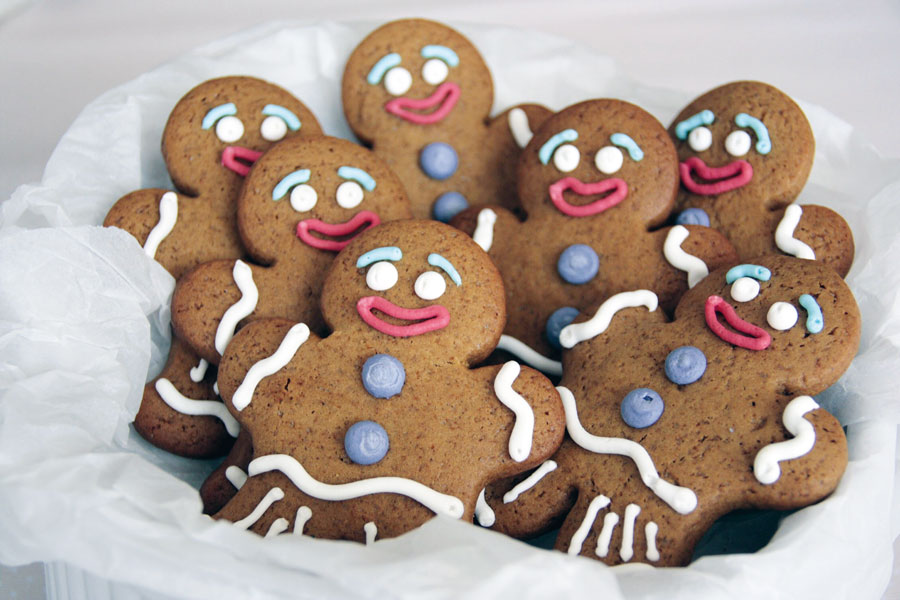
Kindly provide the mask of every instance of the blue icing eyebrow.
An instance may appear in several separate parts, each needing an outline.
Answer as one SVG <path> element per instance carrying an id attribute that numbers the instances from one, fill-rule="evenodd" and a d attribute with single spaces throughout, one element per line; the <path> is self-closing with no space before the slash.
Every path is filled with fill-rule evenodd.
<path id="1" fill-rule="evenodd" d="M 680 140 L 685 140 L 690 132 L 695 128 L 704 125 L 709 125 L 713 123 L 715 119 L 714 113 L 710 110 L 706 109 L 678 123 L 675 128 L 676 137 Z"/>
<path id="2" fill-rule="evenodd" d="M 642 150 L 632 138 L 626 134 L 622 133 L 615 133 L 610 136 L 610 141 L 615 145 L 625 148 L 628 152 L 633 161 L 641 161 L 644 155 Z"/>
<path id="3" fill-rule="evenodd" d="M 376 85 L 380 82 L 385 73 L 391 68 L 395 67 L 401 63 L 401 56 L 397 53 L 391 53 L 384 56 L 376 62 L 368 74 L 366 79 L 369 84 Z"/>
<path id="4" fill-rule="evenodd" d="M 209 110 L 204 117 L 201 124 L 202 129 L 206 130 L 211 128 L 220 118 L 230 115 L 234 115 L 238 112 L 234 103 L 227 103 L 215 107 Z"/>
<path id="5" fill-rule="evenodd" d="M 757 152 L 764 155 L 769 153 L 773 149 L 767 128 L 761 120 L 746 113 L 740 113 L 735 116 L 735 123 L 740 127 L 748 127 L 753 130 L 757 138 L 757 142 L 755 148 Z"/>
<path id="6" fill-rule="evenodd" d="M 402 252 L 399 247 L 393 246 L 381 247 L 368 251 L 359 257 L 356 264 L 357 268 L 363 268 L 373 263 L 385 260 L 398 261 L 402 259 Z"/>
<path id="7" fill-rule="evenodd" d="M 577 140 L 578 134 L 576 130 L 572 129 L 566 129 L 554 135 L 545 142 L 538 151 L 539 158 L 542 164 L 547 165 L 556 148 L 566 142 L 571 142 Z"/>
<path id="8" fill-rule="evenodd" d="M 364 188 L 368 191 L 373 191 L 376 186 L 375 180 L 365 171 L 359 168 L 347 166 L 340 166 L 337 172 L 339 176 L 345 179 L 356 181 Z"/>
<path id="9" fill-rule="evenodd" d="M 280 180 L 273 189 L 272 195 L 272 199 L 277 201 L 284 197 L 291 188 L 296 185 L 306 183 L 310 177 L 310 169 L 300 169 L 289 174 Z"/>
<path id="10" fill-rule="evenodd" d="M 820 307 L 814 297 L 808 294 L 804 294 L 799 297 L 799 303 L 807 312 L 806 328 L 811 333 L 815 334 L 821 332 L 824 327 L 824 318 Z"/>
<path id="11" fill-rule="evenodd" d="M 279 105 L 268 104 L 261 111 L 263 115 L 281 117 L 292 131 L 296 131 L 300 129 L 301 123 L 298 117 L 293 112 L 286 108 Z"/>
<path id="12" fill-rule="evenodd" d="M 459 62 L 458 55 L 451 49 L 447 47 L 439 45 L 426 45 L 421 50 L 421 56 L 424 58 L 439 58 L 445 61 L 449 66 L 454 67 L 458 66 Z"/>
<path id="13" fill-rule="evenodd" d="M 448 260 L 442 256 L 436 253 L 430 253 L 426 261 L 431 265 L 440 268 L 446 272 L 454 283 L 458 286 L 462 285 L 461 278 L 458 272 Z"/>
<path id="14" fill-rule="evenodd" d="M 760 281 L 767 281 L 771 278 L 771 274 L 770 270 L 763 266 L 748 264 L 742 264 L 731 268 L 726 274 L 726 283 L 730 284 L 742 277 L 751 277 Z"/>

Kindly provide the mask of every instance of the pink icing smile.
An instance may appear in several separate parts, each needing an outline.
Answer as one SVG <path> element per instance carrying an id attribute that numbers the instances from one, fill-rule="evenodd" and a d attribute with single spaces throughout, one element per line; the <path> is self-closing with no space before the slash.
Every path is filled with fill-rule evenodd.
<path id="1" fill-rule="evenodd" d="M 627 196 L 628 188 L 626 182 L 619 178 L 612 178 L 590 183 L 585 183 L 573 177 L 566 177 L 555 182 L 548 187 L 550 198 L 556 208 L 565 215 L 576 217 L 586 217 L 600 213 L 620 203 Z M 581 196 L 611 193 L 586 205 L 573 205 L 566 201 L 563 195 L 567 190 Z"/>
<path id="2" fill-rule="evenodd" d="M 244 177 L 249 173 L 251 167 L 262 154 L 262 152 L 255 151 L 241 146 L 228 146 L 222 151 L 221 164 L 230 170 Z"/>
<path id="3" fill-rule="evenodd" d="M 681 181 L 685 188 L 696 194 L 705 195 L 716 195 L 739 188 L 748 183 L 753 175 L 752 165 L 745 160 L 737 160 L 727 165 L 720 167 L 708 167 L 703 160 L 698 157 L 692 157 L 680 163 L 679 168 Z M 701 181 L 695 180 L 695 174 Z"/>
<path id="4" fill-rule="evenodd" d="M 363 231 L 380 224 L 380 219 L 377 214 L 370 211 L 361 211 L 345 222 L 332 224 L 323 222 L 319 219 L 306 219 L 299 222 L 297 226 L 297 235 L 303 242 L 312 247 L 324 250 L 337 252 L 344 248 L 354 237 Z M 312 235 L 313 231 L 325 236 L 334 237 L 350 236 L 341 240 L 323 239 Z"/>
<path id="5" fill-rule="evenodd" d="M 771 336 L 763 329 L 747 322 L 740 318 L 732 306 L 725 301 L 722 297 L 713 295 L 708 298 L 705 305 L 705 319 L 708 326 L 719 338 L 728 343 L 751 350 L 763 350 L 771 344 Z M 718 317 L 719 312 L 723 315 L 727 324 L 737 331 L 731 331 L 719 322 Z"/>
<path id="6" fill-rule="evenodd" d="M 416 309 L 400 307 L 380 296 L 367 296 L 360 299 L 357 303 L 357 310 L 364 322 L 378 331 L 394 337 L 410 337 L 445 328 L 449 323 L 450 317 L 448 309 L 441 305 L 433 305 Z M 386 322 L 375 315 L 375 309 L 391 317 L 407 321 L 417 321 L 406 325 L 398 325 Z"/>
<path id="7" fill-rule="evenodd" d="M 445 82 L 438 87 L 429 97 L 421 99 L 413 99 L 405 97 L 396 98 L 387 102 L 385 108 L 387 112 L 415 124 L 422 125 L 437 123 L 446 117 L 455 106 L 459 99 L 461 92 L 458 84 L 451 82 Z M 435 109 L 431 112 L 417 112 L 430 110 Z"/>

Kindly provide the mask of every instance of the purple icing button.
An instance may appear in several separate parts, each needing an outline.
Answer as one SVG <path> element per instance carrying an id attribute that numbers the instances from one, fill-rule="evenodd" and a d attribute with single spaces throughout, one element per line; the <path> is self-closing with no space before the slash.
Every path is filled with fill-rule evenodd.
<path id="1" fill-rule="evenodd" d="M 448 144 L 441 142 L 434 142 L 425 146 L 420 153 L 419 160 L 420 167 L 427 176 L 433 179 L 441 181 L 446 179 L 453 175 L 457 169 L 458 165 L 458 157 L 454 148 Z"/>
<path id="2" fill-rule="evenodd" d="M 572 307 L 562 307 L 553 312 L 548 319 L 546 324 L 545 333 L 548 341 L 554 348 L 561 349 L 559 338 L 561 330 L 572 322 L 579 313 L 579 309 Z"/>
<path id="3" fill-rule="evenodd" d="M 572 284 L 582 284 L 586 283 L 595 277 L 599 270 L 599 256 L 590 246 L 583 244 L 573 244 L 564 250 L 560 255 L 557 265 L 558 272 L 565 281 Z"/>
<path id="4" fill-rule="evenodd" d="M 439 221 L 444 222 L 449 222 L 455 215 L 469 207 L 467 200 L 464 195 L 458 192 L 451 191 L 441 194 L 435 201 L 432 208 L 434 218 Z"/>
<path id="5" fill-rule="evenodd" d="M 386 454 L 389 448 L 388 434 L 382 426 L 375 422 L 366 420 L 355 423 L 347 430 L 344 440 L 345 449 L 349 457 L 354 463 L 362 465 L 370 465 L 379 462 Z"/>
<path id="6" fill-rule="evenodd" d="M 668 379 L 674 383 L 681 385 L 685 385 L 693 383 L 699 379 L 705 372 L 707 365 L 707 360 L 704 353 L 698 348 L 691 346 L 682 346 L 670 352 L 665 361 L 665 372 Z"/>
<path id="7" fill-rule="evenodd" d="M 652 389 L 646 388 L 638 388 L 628 393 L 623 400 L 621 406 L 621 415 L 626 424 L 634 428 L 646 428 L 657 422 L 664 410 L 664 403 L 660 395 Z"/>
<path id="8" fill-rule="evenodd" d="M 401 361 L 388 354 L 376 354 L 366 360 L 362 368 L 362 382 L 367 392 L 377 398 L 389 398 L 401 392 L 405 383 L 405 369 Z"/>
<path id="9" fill-rule="evenodd" d="M 676 224 L 683 225 L 698 225 L 708 227 L 710 226 L 710 220 L 708 214 L 703 209 L 697 208 L 687 208 L 676 216 Z"/>

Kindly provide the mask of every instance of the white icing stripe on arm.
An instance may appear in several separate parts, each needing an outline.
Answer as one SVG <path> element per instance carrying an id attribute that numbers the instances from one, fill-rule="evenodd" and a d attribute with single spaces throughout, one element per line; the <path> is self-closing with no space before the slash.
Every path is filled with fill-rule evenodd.
<path id="1" fill-rule="evenodd" d="M 373 522 L 367 522 L 364 526 L 365 538 L 365 542 L 367 546 L 373 544 L 377 536 L 377 525 Z"/>
<path id="2" fill-rule="evenodd" d="M 583 428 L 578 418 L 575 398 L 570 390 L 562 386 L 558 386 L 566 416 L 567 430 L 573 441 L 586 450 L 596 453 L 621 455 L 631 459 L 637 468 L 644 484 L 660 498 L 680 514 L 689 514 L 697 507 L 697 495 L 688 488 L 677 486 L 664 480 L 659 476 L 652 459 L 646 449 L 636 442 L 623 438 L 602 437 L 591 434 Z"/>
<path id="3" fill-rule="evenodd" d="M 620 550 L 620 558 L 625 562 L 630 561 L 634 554 L 633 550 L 634 528 L 637 517 L 642 510 L 637 504 L 631 503 L 626 506 L 623 522 L 623 535 Z"/>
<path id="4" fill-rule="evenodd" d="M 241 411 L 249 405 L 256 388 L 262 379 L 275 373 L 288 364 L 299 349 L 307 340 L 310 332 L 308 327 L 302 322 L 291 327 L 274 354 L 254 364 L 247 373 L 243 381 L 235 392 L 231 402 L 237 410 Z"/>
<path id="5" fill-rule="evenodd" d="M 553 471 L 557 468 L 557 463 L 552 460 L 547 460 L 530 475 L 503 495 L 503 503 L 510 503 L 516 500 L 520 495 L 533 487 L 549 473 Z"/>
<path id="6" fill-rule="evenodd" d="M 773 484 L 780 478 L 781 472 L 779 462 L 799 458 L 811 451 L 816 441 L 815 429 L 811 422 L 805 419 L 803 415 L 820 407 L 811 396 L 798 396 L 787 405 L 783 414 L 783 422 L 787 430 L 796 437 L 792 439 L 767 445 L 758 452 L 754 461 L 754 474 L 761 484 Z"/>
<path id="7" fill-rule="evenodd" d="M 225 477 L 236 489 L 240 490 L 246 482 L 248 476 L 241 468 L 234 465 L 229 465 L 225 471 Z"/>
<path id="8" fill-rule="evenodd" d="M 462 501 L 452 496 L 438 492 L 416 481 L 399 477 L 380 477 L 365 479 L 343 484 L 327 484 L 319 481 L 310 476 L 298 461 L 289 455 L 273 454 L 259 457 L 250 462 L 248 471 L 251 476 L 270 471 L 277 470 L 286 475 L 298 489 L 309 495 L 323 500 L 338 501 L 351 499 L 378 493 L 396 493 L 410 497 L 436 513 L 460 519 L 464 512 L 464 506 Z"/>
<path id="9" fill-rule="evenodd" d="M 284 493 L 281 488 L 273 487 L 247 517 L 235 522 L 234 525 L 243 529 L 247 529 L 257 522 L 268 509 L 273 504 L 283 499 Z"/>
<path id="10" fill-rule="evenodd" d="M 511 134 L 519 148 L 525 148 L 530 141 L 533 135 L 527 114 L 523 109 L 517 107 L 510 110 L 508 114 L 508 123 Z"/>
<path id="11" fill-rule="evenodd" d="M 188 398 L 180 393 L 168 379 L 162 378 L 156 381 L 155 388 L 164 402 L 174 410 L 183 414 L 194 416 L 213 416 L 222 421 L 230 437 L 237 437 L 241 427 L 222 402 L 215 400 L 199 400 Z"/>
<path id="12" fill-rule="evenodd" d="M 622 292 L 611 297 L 602 304 L 591 319 L 585 322 L 569 324 L 560 331 L 560 344 L 565 348 L 572 348 L 578 343 L 592 338 L 604 332 L 617 312 L 625 308 L 644 306 L 651 312 L 655 311 L 658 305 L 658 299 L 655 293 L 648 290 L 637 290 L 628 292 Z"/>
<path id="13" fill-rule="evenodd" d="M 494 227 L 497 217 L 496 213 L 492 209 L 486 208 L 480 211 L 477 218 L 477 225 L 472 237 L 475 242 L 487 253 L 492 246 L 494 233 Z"/>
<path id="14" fill-rule="evenodd" d="M 689 236 L 689 230 L 681 225 L 675 225 L 667 234 L 663 249 L 666 260 L 675 268 L 687 273 L 688 281 L 688 287 L 692 288 L 709 274 L 708 268 L 705 262 L 698 257 L 687 253 L 681 246 Z"/>
<path id="15" fill-rule="evenodd" d="M 215 334 L 215 346 L 218 353 L 222 356 L 227 345 L 233 337 L 237 326 L 240 321 L 251 314 L 256 307 L 259 296 L 258 289 L 254 282 L 251 268 L 241 260 L 236 260 L 233 270 L 233 278 L 242 295 L 239 301 L 228 308 L 222 317 Z"/>
<path id="16" fill-rule="evenodd" d="M 489 528 L 493 526 L 496 520 L 495 513 L 486 501 L 485 494 L 485 489 L 482 489 L 477 500 L 475 510 L 475 516 L 477 521 L 480 526 Z"/>
<path id="17" fill-rule="evenodd" d="M 147 256 L 154 258 L 160 244 L 171 232 L 176 224 L 178 211 L 178 200 L 177 195 L 173 192 L 165 192 L 160 200 L 159 207 L 160 218 L 158 222 L 151 230 L 144 244 L 143 248 Z"/>
<path id="18" fill-rule="evenodd" d="M 204 378 L 208 369 L 209 364 L 206 360 L 201 358 L 197 366 L 191 368 L 189 373 L 190 377 L 193 382 L 197 383 L 201 382 Z"/>
<path id="19" fill-rule="evenodd" d="M 517 462 L 521 462 L 527 459 L 531 452 L 535 420 L 532 408 L 522 396 L 511 387 L 522 369 L 516 361 L 508 361 L 501 368 L 494 380 L 494 391 L 498 399 L 508 408 L 513 411 L 515 418 L 515 423 L 509 439 L 509 451 L 511 458 Z"/>
<path id="20" fill-rule="evenodd" d="M 312 510 L 307 506 L 301 506 L 297 511 L 292 534 L 300 536 L 302 535 L 306 524 L 312 516 Z"/>
<path id="21" fill-rule="evenodd" d="M 610 512 L 605 515 L 602 529 L 598 537 L 597 545 L 595 549 L 595 554 L 603 559 L 608 555 L 612 534 L 619 521 L 619 517 L 617 513 Z"/>
<path id="22" fill-rule="evenodd" d="M 282 517 L 278 517 L 270 526 L 269 529 L 265 535 L 266 538 L 277 536 L 287 530 L 290 524 L 288 520 Z"/>
<path id="23" fill-rule="evenodd" d="M 503 350 L 512 354 L 530 366 L 543 372 L 546 374 L 560 376 L 562 375 L 562 364 L 542 355 L 518 339 L 508 335 L 502 334 L 496 349 Z"/>
<path id="24" fill-rule="evenodd" d="M 571 538 L 570 544 L 567 553 L 570 555 L 576 555 L 580 554 L 583 544 L 587 537 L 599 511 L 606 507 L 610 504 L 610 499 L 603 495 L 599 495 L 593 499 L 589 505 L 584 518 L 582 522 Z"/>
<path id="25" fill-rule="evenodd" d="M 656 544 L 656 538 L 658 531 L 658 525 L 652 521 L 648 521 L 645 526 L 645 535 L 647 544 L 646 559 L 652 562 L 658 561 L 660 557 Z"/>
<path id="26" fill-rule="evenodd" d="M 796 204 L 787 205 L 783 217 L 776 228 L 775 235 L 776 246 L 783 252 L 801 259 L 815 260 L 815 254 L 811 247 L 794 237 L 794 232 L 802 216 L 802 208 Z"/>

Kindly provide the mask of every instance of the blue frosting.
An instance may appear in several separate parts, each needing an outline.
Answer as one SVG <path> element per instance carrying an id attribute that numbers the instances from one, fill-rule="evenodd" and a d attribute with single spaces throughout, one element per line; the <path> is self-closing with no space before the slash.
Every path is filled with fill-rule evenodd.
<path id="1" fill-rule="evenodd" d="M 703 209 L 697 208 L 688 208 L 678 214 L 676 218 L 676 224 L 683 225 L 698 225 L 708 227 L 710 226 L 710 220 L 708 214 Z"/>
<path id="2" fill-rule="evenodd" d="M 344 440 L 345 449 L 350 459 L 356 464 L 369 465 L 379 462 L 386 454 L 389 448 L 389 440 L 388 435 L 384 428 L 376 422 L 367 420 L 354 423 L 346 432 Z"/>
<path id="3" fill-rule="evenodd" d="M 458 166 L 458 157 L 454 148 L 448 144 L 443 142 L 434 142 L 425 146 L 422 150 L 419 157 L 419 163 L 422 170 L 429 178 L 441 181 L 446 179 L 453 175 L 456 171 Z"/>
<path id="4" fill-rule="evenodd" d="M 362 370 L 362 382 L 367 392 L 377 398 L 389 398 L 400 393 L 405 383 L 405 369 L 401 361 L 388 354 L 376 354 L 365 361 Z"/>
<path id="5" fill-rule="evenodd" d="M 432 208 L 434 218 L 439 221 L 444 222 L 449 222 L 455 215 L 469 207 L 467 200 L 463 194 L 453 191 L 442 193 L 435 201 Z"/>
<path id="6" fill-rule="evenodd" d="M 557 349 L 561 349 L 561 345 L 559 341 L 559 336 L 562 329 L 571 323 L 579 313 L 579 309 L 572 307 L 561 307 L 553 312 L 548 319 L 546 324 L 545 333 L 547 339 L 551 346 Z"/>
<path id="7" fill-rule="evenodd" d="M 704 373 L 707 367 L 707 360 L 704 353 L 700 349 L 693 346 L 682 346 L 670 352 L 665 361 L 665 372 L 668 379 L 674 383 L 680 385 L 684 385 L 693 383 L 699 379 Z"/>
<path id="8" fill-rule="evenodd" d="M 626 424 L 634 428 L 646 428 L 657 422 L 664 411 L 664 403 L 660 395 L 652 389 L 646 388 L 638 388 L 628 393 L 623 400 L 621 406 L 621 415 Z"/>
<path id="9" fill-rule="evenodd" d="M 567 282 L 573 284 L 582 284 L 586 283 L 595 277 L 599 270 L 599 256 L 590 246 L 583 244 L 572 244 L 561 253 L 557 263 L 557 269 L 561 277 Z"/>

